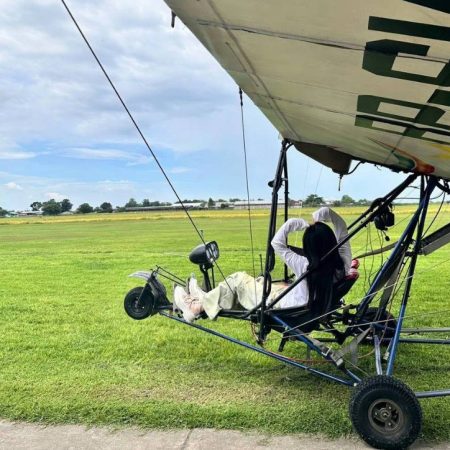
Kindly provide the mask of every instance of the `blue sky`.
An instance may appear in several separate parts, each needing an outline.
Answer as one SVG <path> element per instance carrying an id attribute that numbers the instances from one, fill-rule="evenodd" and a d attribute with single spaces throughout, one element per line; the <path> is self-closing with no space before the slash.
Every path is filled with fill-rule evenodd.
<path id="1" fill-rule="evenodd" d="M 0 19 L 0 206 L 9 209 L 25 209 L 32 202 L 68 198 L 76 205 L 86 201 L 95 206 L 105 201 L 122 206 L 129 198 L 174 201 L 174 197 L 59 1 L 53 0 L 2 0 Z M 174 30 L 170 28 L 170 11 L 162 0 L 136 0 L 130 3 L 119 0 L 67 0 L 69 5 L 171 178 L 182 198 L 214 198 L 245 197 L 245 186 L 238 89 L 233 81 L 178 20 Z M 293 151 L 290 157 L 291 198 L 302 198 L 312 192 L 333 200 L 347 194 L 357 198 L 373 198 L 384 193 L 404 177 L 363 164 L 353 176 L 344 178 L 342 190 L 338 192 L 338 177 L 328 169 Z M 280 145 L 278 133 L 246 97 L 245 110 L 251 197 L 269 199 L 270 193 L 267 183 L 273 176 Z"/>

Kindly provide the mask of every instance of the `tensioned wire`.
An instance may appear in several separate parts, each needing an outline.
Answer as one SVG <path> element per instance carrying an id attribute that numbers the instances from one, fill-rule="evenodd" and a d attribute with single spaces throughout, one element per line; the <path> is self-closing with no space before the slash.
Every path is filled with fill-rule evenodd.
<path id="1" fill-rule="evenodd" d="M 254 287 L 255 301 L 257 301 L 256 273 L 255 265 L 253 233 L 251 212 L 250 205 L 250 197 L 249 180 L 248 169 L 247 154 L 246 139 L 245 126 L 244 115 L 243 92 L 239 86 L 240 109 L 241 111 L 241 120 L 242 136 L 244 159 L 245 175 L 246 183 L 247 205 L 248 213 L 249 229 L 251 249 L 252 263 L 253 274 L 254 282 Z"/>
<path id="2" fill-rule="evenodd" d="M 449 208 L 444 207 L 446 195 L 444 191 L 442 193 L 434 197 L 433 200 L 437 199 L 443 196 L 443 198 L 436 213 L 435 213 L 433 218 L 427 228 L 425 232 L 423 233 L 425 237 L 435 223 L 441 225 L 441 221 L 436 221 L 439 215 L 445 211 L 446 213 Z M 411 215 L 407 215 L 398 221 L 396 221 L 395 225 L 389 228 L 389 233 L 397 229 L 399 225 L 405 221 L 410 219 Z M 354 250 L 352 254 L 359 255 L 364 249 L 366 252 L 369 245 L 369 240 L 367 237 L 366 243 L 358 247 L 358 250 Z M 363 267 L 365 267 L 365 263 L 364 261 L 365 257 L 371 255 L 366 255 L 363 259 Z M 383 248 L 383 245 L 380 245 L 380 249 Z M 406 196 L 402 198 L 406 198 Z M 379 237 L 381 236 L 379 233 Z"/>
<path id="3" fill-rule="evenodd" d="M 145 145 L 152 156 L 157 165 L 183 209 L 189 220 L 203 244 L 206 245 L 204 238 L 184 204 L 170 179 L 140 128 L 114 84 L 100 60 L 92 47 L 71 11 L 64 0 L 60 0 L 79 32 L 94 58 L 113 90 L 123 107 L 140 136 Z M 214 260 L 215 265 L 219 271 L 230 290 L 232 290 L 228 283 L 223 272 L 218 263 Z"/>
<path id="4" fill-rule="evenodd" d="M 242 144 L 244 152 L 245 179 L 247 191 L 247 201 L 248 219 L 248 223 L 250 231 L 250 243 L 252 250 L 252 258 L 253 276 L 256 280 L 255 257 L 255 252 L 253 242 L 253 234 L 252 219 L 252 215 L 250 211 L 250 190 L 248 176 L 247 151 L 247 145 L 245 135 L 244 107 L 244 102 L 242 94 L 242 90 L 243 89 L 239 88 L 239 98 L 241 106 L 241 115 L 242 137 Z M 256 283 L 255 285 L 255 298 L 256 296 Z"/>

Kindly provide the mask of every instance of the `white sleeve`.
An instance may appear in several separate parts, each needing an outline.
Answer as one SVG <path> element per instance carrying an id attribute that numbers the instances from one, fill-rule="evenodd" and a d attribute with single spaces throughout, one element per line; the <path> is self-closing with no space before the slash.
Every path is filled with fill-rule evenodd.
<path id="1" fill-rule="evenodd" d="M 316 223 L 317 221 L 324 222 L 330 222 L 333 224 L 334 230 L 336 236 L 337 242 L 341 242 L 345 238 L 348 236 L 348 232 L 347 227 L 345 222 L 340 215 L 339 215 L 329 207 L 323 207 L 313 213 L 313 218 Z M 348 274 L 351 266 L 352 259 L 350 243 L 348 240 L 343 246 L 339 248 L 339 253 L 344 263 L 346 273 Z"/>
<path id="2" fill-rule="evenodd" d="M 313 213 L 313 218 L 315 222 L 319 221 L 324 222 L 331 222 L 334 228 L 336 237 L 338 242 L 339 242 L 348 235 L 347 227 L 345 222 L 340 215 L 339 215 L 329 207 L 323 207 Z"/>
<path id="3" fill-rule="evenodd" d="M 296 276 L 300 276 L 304 272 L 305 262 L 307 259 L 303 256 L 299 255 L 287 247 L 287 238 L 289 233 L 306 229 L 310 225 L 303 219 L 290 219 L 282 225 L 273 238 L 271 244 L 275 252 L 287 265 L 295 274 Z"/>

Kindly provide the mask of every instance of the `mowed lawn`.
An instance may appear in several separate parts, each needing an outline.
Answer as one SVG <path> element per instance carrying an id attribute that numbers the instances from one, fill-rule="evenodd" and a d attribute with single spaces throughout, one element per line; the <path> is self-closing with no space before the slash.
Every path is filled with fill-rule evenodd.
<path id="1" fill-rule="evenodd" d="M 350 390 L 160 316 L 137 322 L 127 317 L 123 309 L 123 296 L 140 280 L 127 278 L 128 273 L 160 264 L 184 278 L 197 269 L 187 259 L 188 252 L 200 241 L 182 213 L 155 213 L 75 216 L 63 218 L 4 219 L 0 221 L 0 327 L 1 331 L 0 400 L 0 418 L 58 423 L 134 425 L 151 428 L 209 427 L 239 429 L 255 429 L 276 433 L 323 433 L 332 437 L 352 433 L 347 410 Z M 420 258 L 405 326 L 450 326 L 450 245 L 429 256 Z M 220 265 L 226 275 L 240 269 L 252 272 L 247 211 L 193 212 L 207 240 L 217 240 L 221 250 Z M 403 345 L 397 358 L 396 375 L 417 390 L 450 388 L 450 348 L 442 346 L 427 347 Z M 424 438 L 450 440 L 450 399 L 421 400 L 424 412 Z M 204 321 L 206 325 L 252 342 L 250 324 L 221 319 L 216 322 Z M 268 211 L 254 211 L 253 218 L 257 264 L 265 246 Z M 370 259 L 361 268 L 361 278 L 347 299 L 347 303 L 356 302 L 363 293 L 364 283 L 380 264 L 380 258 Z M 372 229 L 372 245 L 365 230 L 353 243 L 354 255 L 379 246 L 379 237 Z M 396 238 L 414 207 L 396 207 L 398 226 L 389 234 Z M 290 342 L 285 348 L 288 355 L 305 358 L 304 349 Z M 450 218 L 449 206 L 445 205 L 433 228 L 447 223 Z M 373 373 L 372 357 L 360 360 L 363 370 Z M 339 210 L 350 223 L 359 209 Z M 277 349 L 278 335 L 271 333 L 268 348 Z M 311 211 L 303 210 L 302 216 L 309 219 Z M 370 347 L 362 347 L 361 355 L 370 352 Z M 432 205 L 430 218 L 438 208 Z"/>

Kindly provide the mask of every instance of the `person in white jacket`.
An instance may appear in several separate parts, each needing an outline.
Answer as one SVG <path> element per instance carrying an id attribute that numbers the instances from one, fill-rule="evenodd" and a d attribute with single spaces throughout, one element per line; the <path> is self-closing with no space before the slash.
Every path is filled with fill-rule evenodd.
<path id="1" fill-rule="evenodd" d="M 297 307 L 304 306 L 328 295 L 333 283 L 348 274 L 352 260 L 349 240 L 324 262 L 319 264 L 320 259 L 348 235 L 346 224 L 340 216 L 328 207 L 323 207 L 313 213 L 313 224 L 309 223 L 303 219 L 290 219 L 283 224 L 273 238 L 271 243 L 274 250 L 292 271 L 297 279 L 310 268 L 316 269 L 279 301 L 275 307 L 282 308 Z M 244 272 L 236 272 L 223 281 L 215 288 L 208 292 L 204 292 L 198 285 L 197 280 L 193 277 L 189 278 L 188 293 L 180 286 L 176 286 L 174 290 L 174 306 L 182 312 L 185 320 L 192 323 L 204 310 L 210 319 L 215 319 L 222 309 L 234 309 L 238 308 L 251 309 L 261 301 L 263 288 L 263 277 L 254 278 Z M 287 244 L 287 238 L 290 233 L 305 230 L 303 238 L 303 248 L 305 256 L 300 255 L 289 248 Z M 275 298 L 288 286 L 284 283 L 272 285 L 269 301 Z M 334 228 L 333 232 L 324 222 L 331 222 Z"/>

